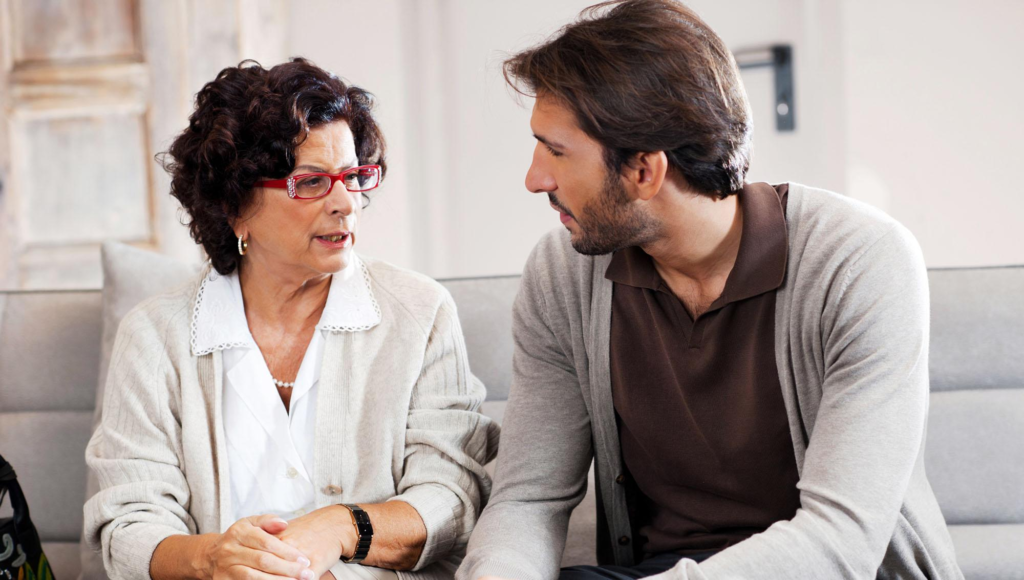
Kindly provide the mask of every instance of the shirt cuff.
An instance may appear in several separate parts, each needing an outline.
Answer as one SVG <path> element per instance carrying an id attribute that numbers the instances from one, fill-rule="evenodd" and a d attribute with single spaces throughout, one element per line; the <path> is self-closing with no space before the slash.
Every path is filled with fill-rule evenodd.
<path id="1" fill-rule="evenodd" d="M 464 508 L 459 497 L 445 486 L 425 484 L 411 487 L 404 493 L 389 499 L 388 501 L 404 501 L 416 509 L 426 528 L 426 541 L 417 563 L 411 570 L 416 571 L 434 562 L 448 557 L 456 543 L 461 522 L 461 513 Z"/>

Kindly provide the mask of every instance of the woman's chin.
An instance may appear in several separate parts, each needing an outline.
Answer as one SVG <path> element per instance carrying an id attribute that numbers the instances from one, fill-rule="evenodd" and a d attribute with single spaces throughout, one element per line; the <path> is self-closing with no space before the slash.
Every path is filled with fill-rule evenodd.
<path id="1" fill-rule="evenodd" d="M 318 256 L 316 269 L 326 274 L 331 274 L 339 272 L 343 270 L 353 263 L 355 258 L 354 253 L 351 247 L 348 247 L 340 251 L 334 251 L 327 255 Z"/>

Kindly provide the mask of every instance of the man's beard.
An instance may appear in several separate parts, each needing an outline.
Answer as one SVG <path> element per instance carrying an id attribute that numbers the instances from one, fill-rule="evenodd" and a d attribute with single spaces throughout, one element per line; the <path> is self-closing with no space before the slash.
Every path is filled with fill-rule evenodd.
<path id="1" fill-rule="evenodd" d="M 571 244 L 576 251 L 585 255 L 601 255 L 611 253 L 626 247 L 643 245 L 651 242 L 657 238 L 657 225 L 655 220 L 644 211 L 634 205 L 619 178 L 617 172 L 609 171 L 601 191 L 597 198 L 586 205 L 581 211 L 579 216 L 573 216 L 577 223 L 578 232 L 571 236 Z"/>

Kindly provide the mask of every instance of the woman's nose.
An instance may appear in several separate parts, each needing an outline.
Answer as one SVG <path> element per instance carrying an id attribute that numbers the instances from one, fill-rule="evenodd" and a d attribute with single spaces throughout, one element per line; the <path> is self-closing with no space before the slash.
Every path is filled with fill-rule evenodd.
<path id="1" fill-rule="evenodd" d="M 326 197 L 326 209 L 329 213 L 333 214 L 337 213 L 344 216 L 350 215 L 355 211 L 357 202 L 361 194 L 349 192 L 345 187 L 343 183 L 339 180 L 333 184 L 332 189 Z"/>

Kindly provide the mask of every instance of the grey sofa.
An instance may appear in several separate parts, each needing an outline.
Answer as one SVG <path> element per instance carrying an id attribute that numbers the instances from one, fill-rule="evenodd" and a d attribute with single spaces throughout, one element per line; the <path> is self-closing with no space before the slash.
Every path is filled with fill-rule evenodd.
<path id="1" fill-rule="evenodd" d="M 932 396 L 925 465 L 951 530 L 961 565 L 968 578 L 1024 578 L 1024 267 L 933 270 L 929 273 L 932 293 L 931 364 Z M 0 452 L 11 461 L 18 473 L 58 580 L 77 577 L 86 474 L 83 456 L 92 423 L 101 344 L 101 292 L 97 291 L 0 292 Z M 519 277 L 444 280 L 458 304 L 473 369 L 490 389 L 485 412 L 501 420 L 511 372 L 511 308 Z M 564 564 L 594 561 L 594 506 L 592 492 L 573 516 Z"/>

